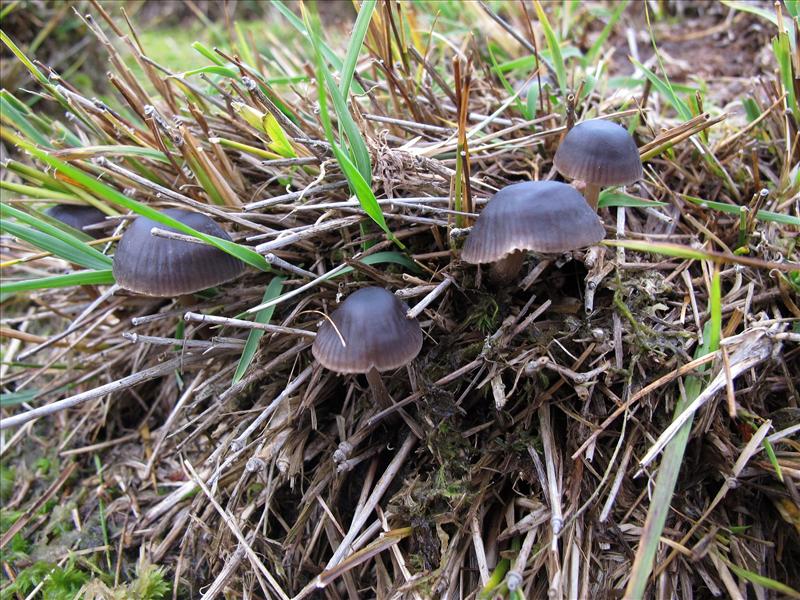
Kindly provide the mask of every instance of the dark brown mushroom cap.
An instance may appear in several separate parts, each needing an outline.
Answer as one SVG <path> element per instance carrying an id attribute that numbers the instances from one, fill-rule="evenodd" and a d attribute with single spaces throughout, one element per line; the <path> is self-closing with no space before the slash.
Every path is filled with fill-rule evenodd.
<path id="1" fill-rule="evenodd" d="M 151 229 L 155 227 L 174 232 L 178 230 L 160 224 L 148 218 L 139 216 L 126 230 L 119 243 L 113 262 L 113 273 L 117 282 L 122 288 L 144 295 L 159 297 L 173 297 L 200 291 L 231 280 L 242 272 L 244 265 L 241 261 L 215 247 L 204 244 L 152 236 Z M 179 221 L 200 232 L 229 240 L 230 236 L 215 222 L 204 214 L 178 209 L 166 209 L 161 213 Z"/>
<path id="2" fill-rule="evenodd" d="M 312 347 L 313 356 L 327 369 L 341 373 L 365 373 L 374 368 L 379 372 L 398 368 L 411 362 L 420 351 L 423 341 L 422 333 L 418 320 L 405 317 L 408 307 L 391 293 L 379 287 L 365 287 L 351 294 L 329 317 L 344 340 L 345 346 L 330 321 L 326 320 L 319 329 Z"/>
<path id="3" fill-rule="evenodd" d="M 554 158 L 554 163 L 557 169 L 564 177 L 602 186 L 629 184 L 643 177 L 643 171 L 639 151 L 633 139 L 623 127 L 607 120 L 597 119 L 582 122 L 574 126 L 566 135 L 558 148 Z"/>
<path id="4" fill-rule="evenodd" d="M 479 216 L 464 245 L 461 256 L 464 261 L 474 264 L 494 262 L 517 250 L 526 250 L 546 254 L 562 253 L 595 244 L 605 237 L 605 230 L 597 215 L 589 206 L 584 198 L 572 187 L 563 183 L 551 181 L 539 181 L 513 184 L 502 189 L 493 196 Z"/>
<path id="5" fill-rule="evenodd" d="M 76 229 L 82 231 L 84 227 L 104 221 L 106 216 L 103 212 L 93 206 L 83 205 L 58 204 L 48 208 L 45 212 L 48 216 Z M 88 235 L 97 239 L 103 238 L 105 234 L 99 230 L 84 231 Z"/>

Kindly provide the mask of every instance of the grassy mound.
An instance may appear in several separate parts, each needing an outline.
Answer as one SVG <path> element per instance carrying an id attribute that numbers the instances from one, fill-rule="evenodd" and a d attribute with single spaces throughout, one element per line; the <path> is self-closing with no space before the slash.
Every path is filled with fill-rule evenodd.
<path id="1" fill-rule="evenodd" d="M 799 201 L 798 4 L 706 3 L 369 2 L 347 5 L 246 4 L 241 15 L 223 8 L 219 25 L 200 15 L 205 42 L 184 43 L 187 16 L 176 30 L 144 30 L 115 3 L 83 3 L 64 30 L 81 29 L 88 40 L 75 51 L 107 56 L 107 82 L 94 92 L 82 58 L 68 76 L 28 44 L 30 24 L 15 25 L 13 3 L 3 10 L 4 60 L 32 78 L 0 92 L 2 151 L 2 468 L 0 472 L 2 597 L 177 598 L 376 598 L 800 597 L 800 414 Z M 572 124 L 591 118 L 613 119 L 633 134 L 646 170 L 641 182 L 601 192 L 599 209 L 608 237 L 601 246 L 557 257 L 527 256 L 521 275 L 502 287 L 490 282 L 486 268 L 460 262 L 462 240 L 492 194 L 510 183 L 559 178 L 552 156 Z M 424 329 L 423 350 L 409 366 L 382 374 L 391 405 L 377 406 L 366 377 L 331 373 L 314 361 L 310 348 L 319 325 L 353 291 L 369 285 L 387 288 L 410 305 Z M 247 263 L 245 273 L 230 283 L 181 298 L 150 298 L 122 290 L 111 273 L 116 243 L 137 214 L 160 223 L 151 235 L 213 245 Z M 65 226 L 43 212 L 55 203 L 92 205 L 108 216 L 88 233 Z M 203 234 L 158 212 L 166 207 L 204 212 L 228 232 L 233 241 Z"/>

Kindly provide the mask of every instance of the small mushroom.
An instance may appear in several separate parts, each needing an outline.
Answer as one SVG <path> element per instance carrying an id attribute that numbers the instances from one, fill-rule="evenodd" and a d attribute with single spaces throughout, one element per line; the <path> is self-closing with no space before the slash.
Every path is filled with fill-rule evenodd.
<path id="1" fill-rule="evenodd" d="M 44 213 L 52 218 L 78 230 L 84 231 L 84 227 L 103 222 L 106 216 L 103 212 L 93 206 L 83 205 L 57 204 L 47 209 Z M 98 240 L 105 236 L 100 230 L 91 230 L 83 232 Z"/>
<path id="2" fill-rule="evenodd" d="M 181 240 L 151 236 L 151 230 L 156 227 L 169 231 L 177 232 L 175 228 L 166 227 L 151 219 L 139 216 L 125 231 L 119 243 L 113 262 L 113 273 L 118 284 L 123 288 L 146 296 L 171 297 L 186 295 L 229 281 L 241 273 L 244 266 L 241 261 L 213 246 Z M 204 214 L 178 209 L 167 209 L 161 212 L 203 233 L 230 240 L 230 236 L 215 222 Z"/>
<path id="3" fill-rule="evenodd" d="M 558 148 L 554 158 L 554 163 L 559 173 L 564 177 L 585 182 L 585 197 L 593 210 L 597 210 L 600 188 L 605 186 L 624 185 L 635 182 L 643 176 L 642 166 L 639 151 L 633 139 L 624 128 L 608 120 L 596 119 L 582 122 L 573 127 L 566 135 Z"/>
<path id="4" fill-rule="evenodd" d="M 320 327 L 312 347 L 312 353 L 317 361 L 327 369 L 340 373 L 365 373 L 376 403 L 384 407 L 390 405 L 388 394 L 380 376 L 380 372 L 399 368 L 411 362 L 417 355 L 422 347 L 423 335 L 418 321 L 407 317 L 408 306 L 382 287 L 364 287 L 351 294 L 330 316 Z"/>
<path id="5" fill-rule="evenodd" d="M 461 255 L 462 259 L 471 264 L 492 263 L 490 278 L 497 283 L 503 283 L 511 280 L 520 271 L 526 250 L 542 254 L 558 254 L 595 244 L 605 237 L 605 230 L 597 216 L 584 199 L 574 188 L 566 184 L 552 181 L 538 181 L 513 184 L 502 189 L 495 194 L 481 213 L 463 247 Z"/>

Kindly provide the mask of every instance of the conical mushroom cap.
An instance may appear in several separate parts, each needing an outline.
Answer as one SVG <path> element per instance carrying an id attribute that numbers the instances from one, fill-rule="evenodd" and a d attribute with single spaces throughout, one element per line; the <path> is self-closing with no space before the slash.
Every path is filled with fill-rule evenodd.
<path id="1" fill-rule="evenodd" d="M 46 209 L 45 214 L 63 223 L 81 231 L 84 227 L 104 221 L 106 216 L 103 212 L 93 206 L 83 205 L 58 204 Z M 95 230 L 83 232 L 96 239 L 104 237 L 103 231 Z"/>
<path id="2" fill-rule="evenodd" d="M 595 244 L 605 237 L 605 230 L 596 214 L 578 192 L 567 184 L 550 181 L 514 183 L 498 191 L 484 208 L 464 244 L 461 256 L 464 261 L 474 264 L 494 262 L 517 250 L 551 254 L 561 253 Z"/>
<path id="3" fill-rule="evenodd" d="M 558 148 L 554 160 L 555 167 L 564 177 L 602 186 L 629 184 L 642 178 L 643 172 L 639 151 L 633 139 L 623 127 L 607 120 L 595 119 L 582 122 L 574 126 L 566 135 Z"/>
<path id="4" fill-rule="evenodd" d="M 312 347 L 313 356 L 327 369 L 341 373 L 365 373 L 374 368 L 379 371 L 395 369 L 408 364 L 418 355 L 423 343 L 422 331 L 417 320 L 405 317 L 408 307 L 391 293 L 379 287 L 365 287 L 353 293 L 329 316 L 336 328 L 327 319 L 320 327 Z M 344 347 L 341 338 L 345 341 Z"/>
<path id="5" fill-rule="evenodd" d="M 149 231 L 155 227 L 176 232 L 174 228 L 167 227 L 141 215 L 126 229 L 119 243 L 113 262 L 113 273 L 117 282 L 122 288 L 144 295 L 159 297 L 171 297 L 189 294 L 229 281 L 241 273 L 244 265 L 241 261 L 215 247 L 204 244 L 152 236 Z M 204 214 L 178 209 L 167 209 L 161 212 L 203 233 L 230 240 L 230 236 L 215 222 Z"/>

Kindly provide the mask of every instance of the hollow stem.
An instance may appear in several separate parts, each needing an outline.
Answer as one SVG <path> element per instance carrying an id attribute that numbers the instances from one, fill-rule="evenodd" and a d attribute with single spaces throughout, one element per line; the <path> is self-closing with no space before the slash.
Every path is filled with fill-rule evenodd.
<path id="1" fill-rule="evenodd" d="M 518 250 L 495 262 L 490 268 L 490 272 L 489 276 L 491 281 L 496 284 L 504 284 L 510 282 L 518 275 L 523 263 L 525 256 L 525 251 Z"/>
<path id="2" fill-rule="evenodd" d="M 373 367 L 366 374 L 366 376 L 375 404 L 382 409 L 390 408 L 393 404 L 391 400 L 387 389 L 379 372 Z"/>
<path id="3" fill-rule="evenodd" d="M 585 187 L 584 194 L 587 202 L 595 212 L 597 212 L 599 200 L 600 186 L 598 185 L 587 182 Z"/>

